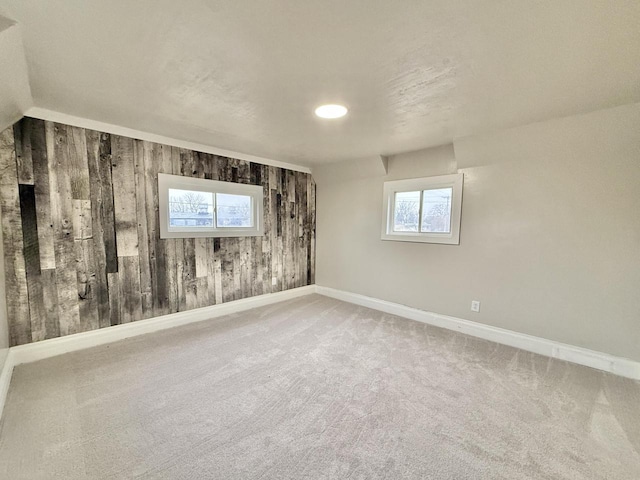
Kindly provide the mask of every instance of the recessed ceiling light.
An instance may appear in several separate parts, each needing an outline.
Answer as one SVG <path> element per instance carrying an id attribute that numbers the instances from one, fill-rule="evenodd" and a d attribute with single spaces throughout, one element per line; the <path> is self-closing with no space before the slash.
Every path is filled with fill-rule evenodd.
<path id="1" fill-rule="evenodd" d="M 330 119 L 340 118 L 346 115 L 348 111 L 346 107 L 342 105 L 332 104 L 328 104 L 320 106 L 315 109 L 315 113 L 318 117 Z"/>

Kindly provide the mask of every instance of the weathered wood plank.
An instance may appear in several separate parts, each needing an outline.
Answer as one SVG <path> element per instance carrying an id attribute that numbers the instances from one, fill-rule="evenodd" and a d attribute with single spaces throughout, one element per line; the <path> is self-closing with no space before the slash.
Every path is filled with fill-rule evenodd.
<path id="1" fill-rule="evenodd" d="M 164 268 L 160 262 L 158 265 L 158 269 L 165 268 L 166 280 L 166 296 L 169 313 L 174 313 L 179 311 L 180 303 L 179 284 L 177 268 L 177 249 L 176 240 L 172 239 L 163 241 L 166 255 L 165 266 Z"/>
<path id="2" fill-rule="evenodd" d="M 19 184 L 19 190 L 21 219 L 22 223 L 25 266 L 27 283 L 31 330 L 31 341 L 38 341 L 46 338 L 45 316 L 43 296 L 43 288 L 40 276 L 41 271 L 37 228 L 36 205 L 34 186 Z"/>
<path id="3" fill-rule="evenodd" d="M 122 323 L 122 313 L 120 279 L 120 272 L 107 273 L 108 288 L 109 290 L 109 303 L 110 321 L 111 325 L 118 325 Z"/>
<path id="4" fill-rule="evenodd" d="M 250 237 L 251 255 L 249 259 L 251 264 L 251 287 L 250 296 L 261 295 L 264 291 L 263 265 L 262 244 L 262 237 Z M 252 184 L 258 185 L 262 186 L 262 165 L 258 164 L 251 164 L 251 180 Z M 264 212 L 261 220 L 264 226 Z M 264 194 L 262 200 L 264 203 Z"/>
<path id="5" fill-rule="evenodd" d="M 158 211 L 159 205 L 157 183 L 157 175 L 163 164 L 162 149 L 161 145 L 148 142 L 143 142 L 144 164 L 144 185 L 148 244 L 152 305 L 151 314 L 156 315 L 161 315 L 169 313 L 166 280 L 166 258 L 164 243 L 160 241 Z M 160 262 L 162 268 L 157 268 Z"/>
<path id="6" fill-rule="evenodd" d="M 310 223 L 310 245 L 311 253 L 310 251 L 309 280 L 309 284 L 315 284 L 315 272 L 316 250 L 316 185 L 314 180 L 310 175 L 310 184 L 311 182 L 310 193 L 311 197 L 309 201 L 310 215 L 311 218 Z"/>
<path id="7" fill-rule="evenodd" d="M 184 285 L 184 243 L 183 239 L 174 239 L 175 253 L 176 282 L 177 302 L 178 311 L 184 311 L 187 309 L 186 292 Z M 173 170 L 173 174 L 178 175 L 182 175 L 183 171 L 182 172 L 183 165 L 181 157 L 181 149 L 176 147 L 172 147 L 171 155 Z"/>
<path id="8" fill-rule="evenodd" d="M 288 176 L 286 170 L 280 168 L 280 176 L 278 188 L 279 197 L 280 223 L 280 230 L 278 237 L 278 255 L 279 269 L 278 274 L 281 281 L 281 289 L 285 290 L 289 288 L 288 267 L 288 252 L 290 240 L 289 239 L 289 231 L 288 210 L 290 206 L 288 199 L 288 184 L 287 186 Z"/>
<path id="9" fill-rule="evenodd" d="M 103 150 L 103 145 L 110 142 L 107 135 L 91 130 L 85 131 L 86 138 L 88 166 L 89 174 L 91 179 L 90 188 L 93 243 L 93 247 L 95 266 L 95 296 L 97 304 L 98 319 L 99 327 L 102 328 L 111 325 L 111 317 L 109 297 L 109 289 L 107 277 L 108 273 L 117 271 L 117 261 L 115 249 L 115 237 L 113 211 L 113 197 L 111 179 L 111 157 L 105 157 Z M 116 265 L 108 265 L 112 261 Z"/>
<path id="10" fill-rule="evenodd" d="M 198 284 L 196 280 L 195 242 L 193 238 L 186 238 L 181 240 L 183 241 L 183 256 L 184 260 L 182 265 L 183 269 L 183 287 L 185 291 L 186 310 L 197 308 L 198 304 Z"/>
<path id="11" fill-rule="evenodd" d="M 230 249 L 228 246 L 228 250 L 231 254 L 233 261 L 233 299 L 237 300 L 242 298 L 243 284 L 243 277 L 242 273 L 240 241 L 239 237 L 229 237 Z"/>
<path id="12" fill-rule="evenodd" d="M 247 161 L 241 160 L 237 160 L 238 176 L 237 183 L 247 184 L 251 184 L 251 163 Z"/>
<path id="13" fill-rule="evenodd" d="M 222 280 L 222 299 L 224 303 L 235 299 L 234 268 L 233 238 L 220 238 L 220 245 Z"/>
<path id="14" fill-rule="evenodd" d="M 223 302 L 222 270 L 222 263 L 220 249 L 220 238 L 214 238 L 213 241 L 213 251 L 214 273 L 215 297 L 215 304 L 219 304 Z"/>
<path id="15" fill-rule="evenodd" d="M 135 190 L 134 146 L 133 140 L 122 136 L 111 135 L 112 169 L 116 242 L 118 257 L 124 257 L 137 256 L 139 252 L 138 247 L 138 233 Z"/>
<path id="16" fill-rule="evenodd" d="M 209 292 L 207 249 L 207 238 L 196 238 L 194 243 L 195 257 L 195 272 L 196 290 L 197 306 L 202 307 L 210 305 Z M 205 178 L 206 167 L 205 162 L 205 154 L 200 152 L 193 152 L 193 160 L 194 168 L 191 176 L 198 178 Z"/>
<path id="17" fill-rule="evenodd" d="M 281 196 L 278 192 L 278 182 L 276 178 L 276 183 L 272 184 L 271 195 L 271 208 L 272 228 L 271 243 L 270 247 L 271 251 L 272 275 L 272 279 L 275 277 L 276 281 L 274 285 L 272 281 L 272 291 L 282 291 L 281 258 L 281 237 L 282 233 L 281 220 Z"/>
<path id="18" fill-rule="evenodd" d="M 211 305 L 209 298 L 209 293 L 208 276 L 203 277 L 196 279 L 196 296 L 197 308 L 205 307 Z"/>
<path id="19" fill-rule="evenodd" d="M 214 156 L 215 161 L 212 167 L 212 177 L 216 177 L 217 180 L 222 181 L 226 181 L 226 167 L 227 159 L 224 157 Z"/>
<path id="20" fill-rule="evenodd" d="M 128 323 L 142 319 L 142 302 L 140 290 L 139 261 L 139 256 L 122 257 L 118 257 L 119 267 L 118 279 L 120 294 L 121 323 Z"/>
<path id="21" fill-rule="evenodd" d="M 68 161 L 68 169 L 71 186 L 72 199 L 90 200 L 89 172 L 88 167 L 86 138 L 84 129 L 77 127 L 67 127 Z"/>
<path id="22" fill-rule="evenodd" d="M 216 263 L 216 259 L 214 242 L 215 238 L 206 238 L 207 262 L 208 271 L 207 276 L 208 298 L 208 305 L 212 305 L 217 303 L 217 286 L 218 280 L 216 277 L 216 272 L 220 262 Z M 214 155 L 206 154 L 203 160 L 204 164 L 204 174 L 206 179 L 217 180 L 218 178 L 217 170 L 215 166 L 215 159 Z"/>
<path id="23" fill-rule="evenodd" d="M 269 185 L 269 166 L 263 165 L 261 176 L 261 184 L 263 188 L 263 210 L 264 234 L 259 240 L 261 244 L 261 254 L 262 290 L 263 294 L 271 293 L 271 259 L 270 255 L 271 235 L 271 193 Z"/>
<path id="24" fill-rule="evenodd" d="M 195 169 L 194 156 L 194 152 L 186 149 L 179 149 L 180 153 L 180 158 L 181 166 L 180 173 L 181 175 L 190 177 L 193 176 Z"/>
<path id="25" fill-rule="evenodd" d="M 40 275 L 40 283 L 42 287 L 42 297 L 44 316 L 45 339 L 60 337 L 60 327 L 58 315 L 59 314 L 58 305 L 58 296 L 56 274 L 56 269 L 42 269 Z"/>
<path id="26" fill-rule="evenodd" d="M 271 264 L 270 267 L 270 284 L 271 292 L 279 291 L 278 285 L 277 264 L 277 249 L 278 227 L 278 223 L 277 219 L 279 210 L 277 200 L 278 190 L 277 192 L 278 182 L 278 177 L 276 171 L 276 167 L 270 166 L 269 171 L 268 183 L 269 189 L 269 207 L 270 229 L 268 251 Z"/>
<path id="27" fill-rule="evenodd" d="M 23 238 L 17 172 L 14 132 L 12 127 L 0 132 L 0 205 L 2 222 L 7 309 L 9 324 L 10 347 L 31 342 L 32 337 L 25 263 L 23 252 Z"/>
<path id="28" fill-rule="evenodd" d="M 217 180 L 217 171 L 215 167 L 215 156 L 211 154 L 205 153 L 200 153 L 203 169 L 203 178 Z M 213 178 L 215 174 L 216 178 Z"/>
<path id="29" fill-rule="evenodd" d="M 283 237 L 285 242 L 284 263 L 284 273 L 285 275 L 286 289 L 290 289 L 295 287 L 295 248 L 296 244 L 295 231 L 297 230 L 297 226 L 295 222 L 295 202 L 286 202 L 285 209 L 285 217 L 286 233 Z"/>
<path id="30" fill-rule="evenodd" d="M 73 226 L 75 247 L 77 278 L 77 289 L 80 317 L 79 331 L 87 331 L 96 329 L 100 327 L 99 318 L 96 279 L 96 265 L 94 253 L 94 243 L 91 214 L 91 202 L 87 200 L 73 200 L 74 213 L 73 218 Z"/>
<path id="31" fill-rule="evenodd" d="M 262 165 L 257 163 L 250 163 L 250 183 L 253 185 L 262 185 Z"/>
<path id="32" fill-rule="evenodd" d="M 117 249 L 116 231 L 115 222 L 115 209 L 112 170 L 113 159 L 111 148 L 112 143 L 110 135 L 102 132 L 100 136 L 99 159 L 99 164 L 96 170 L 99 174 L 100 182 L 102 186 L 101 191 L 102 200 L 101 207 L 101 211 L 103 230 L 103 237 L 105 246 L 106 270 L 109 274 L 117 272 L 118 265 L 117 258 L 118 254 Z"/>
<path id="33" fill-rule="evenodd" d="M 69 133 L 68 128 L 64 125 L 58 123 L 50 125 L 47 121 L 45 129 L 53 128 L 53 154 L 48 156 L 51 200 L 51 215 L 55 233 L 54 240 L 54 245 L 56 265 L 56 280 L 58 296 L 58 313 L 61 336 L 80 332 L 80 313 L 78 301 L 78 293 L 75 246 L 73 231 L 73 219 L 74 211 L 70 175 L 68 143 Z M 47 138 L 51 138 L 51 134 L 47 134 Z"/>
<path id="34" fill-rule="evenodd" d="M 197 278 L 208 277 L 208 258 L 207 245 L 206 238 L 195 238 L 195 275 Z"/>
<path id="35" fill-rule="evenodd" d="M 214 238 L 206 238 L 205 241 L 206 252 L 207 268 L 207 274 L 206 278 L 207 284 L 207 305 L 212 305 L 216 303 L 215 280 L 215 271 L 216 267 L 215 263 L 214 242 Z"/>
<path id="36" fill-rule="evenodd" d="M 43 340 L 47 338 L 46 333 L 46 314 L 44 306 L 43 289 L 40 273 L 36 275 L 28 276 L 27 281 L 28 299 L 30 319 L 31 337 L 29 341 L 34 342 Z"/>
<path id="37" fill-rule="evenodd" d="M 251 268 L 251 262 L 250 257 L 252 256 L 250 238 L 245 237 L 241 237 L 237 239 L 240 270 L 240 278 L 239 282 L 240 286 L 240 294 L 239 298 L 246 298 L 251 296 L 251 281 L 252 277 Z"/>
<path id="38" fill-rule="evenodd" d="M 34 174 L 34 191 L 37 208 L 36 213 L 38 229 L 38 240 L 41 269 L 55 269 L 54 232 L 51 216 L 50 191 L 50 184 L 48 164 L 49 150 L 53 151 L 54 140 L 52 128 L 48 129 L 51 135 L 48 141 L 44 121 L 31 119 L 31 128 L 32 159 Z"/>
<path id="39" fill-rule="evenodd" d="M 182 287 L 184 291 L 185 307 L 186 310 L 197 308 L 198 304 L 198 283 L 196 279 L 195 242 L 193 238 L 185 238 L 181 240 L 183 245 L 182 252 Z M 181 174 L 185 176 L 192 176 L 197 172 L 195 169 L 194 152 L 184 149 L 180 149 Z M 181 253 L 177 252 L 178 256 Z"/>
<path id="40" fill-rule="evenodd" d="M 205 154 L 195 151 L 192 153 L 194 169 L 190 176 L 197 178 L 205 178 L 205 163 L 204 165 Z"/>
<path id="41" fill-rule="evenodd" d="M 293 286 L 297 287 L 301 286 L 301 267 L 303 262 L 300 258 L 303 229 L 302 221 L 303 217 L 302 213 L 303 209 L 301 208 L 302 196 L 300 179 L 303 174 L 299 172 L 294 172 L 295 184 L 295 199 L 292 222 L 293 236 L 293 245 L 294 261 L 293 268 L 295 275 Z M 306 261 L 306 254 L 304 258 Z M 306 214 L 306 208 L 304 210 Z"/>
<path id="42" fill-rule="evenodd" d="M 268 169 L 269 169 L 268 174 L 269 175 L 268 182 L 270 189 L 276 189 L 277 191 L 278 185 L 278 177 L 279 177 L 278 173 L 279 169 L 277 167 L 273 166 L 269 166 Z"/>
<path id="43" fill-rule="evenodd" d="M 307 258 L 308 260 L 307 245 L 308 231 L 307 184 L 306 174 L 300 172 L 296 172 L 296 199 L 297 205 L 298 231 L 297 280 L 297 287 L 307 285 Z"/>
<path id="44" fill-rule="evenodd" d="M 313 188 L 311 175 L 307 174 L 306 177 L 307 187 L 307 213 L 305 229 L 306 231 L 306 247 L 307 251 L 306 272 L 305 271 L 306 279 L 306 284 L 309 285 L 313 283 L 311 277 L 312 244 L 313 242 L 313 223 L 312 210 L 313 194 L 312 190 Z"/>
<path id="45" fill-rule="evenodd" d="M 161 312 L 174 313 L 178 311 L 178 285 L 176 275 L 176 241 L 172 239 L 159 240 L 159 230 L 156 235 L 158 239 L 156 257 L 158 277 L 157 284 L 157 293 L 159 300 L 159 307 Z M 161 145 L 161 171 L 165 173 L 173 173 L 173 161 L 172 157 L 174 148 L 169 146 Z M 155 222 L 159 221 L 157 212 Z M 157 182 L 154 182 L 155 188 L 157 191 Z"/>
<path id="46" fill-rule="evenodd" d="M 252 250 L 252 241 L 250 237 L 237 237 L 237 265 L 239 265 L 239 273 L 240 277 L 238 282 L 240 291 L 236 293 L 236 298 L 246 298 L 252 296 L 252 281 L 253 275 L 252 271 L 253 265 L 252 259 L 253 255 Z M 237 167 L 237 177 L 236 182 L 243 184 L 251 184 L 251 166 L 250 162 L 242 160 L 234 159 L 234 163 Z"/>
<path id="47" fill-rule="evenodd" d="M 137 225 L 138 237 L 138 250 L 140 274 L 141 304 L 143 319 L 153 315 L 153 306 L 154 300 L 153 295 L 151 275 L 151 265 L 152 261 L 150 249 L 152 242 L 149 242 L 147 213 L 146 182 L 146 170 L 145 163 L 152 163 L 152 143 L 136 140 L 134 142 L 134 175 L 136 206 Z"/>
<path id="48" fill-rule="evenodd" d="M 287 212 L 287 253 L 286 263 L 287 289 L 295 288 L 296 283 L 297 245 L 297 232 L 296 209 L 296 172 L 288 170 L 286 170 L 287 180 L 288 207 Z"/>
<path id="49" fill-rule="evenodd" d="M 215 278 L 216 286 L 216 303 L 223 303 L 234 299 L 233 280 L 233 258 L 228 249 L 231 243 L 231 239 L 223 238 L 215 238 L 214 250 L 216 274 L 220 278 Z M 231 175 L 231 168 L 228 158 L 215 156 L 215 173 L 211 175 L 216 175 L 219 181 L 228 181 Z"/>
<path id="50" fill-rule="evenodd" d="M 251 252 L 249 259 L 251 266 L 250 271 L 251 275 L 250 288 L 250 296 L 259 295 L 264 293 L 263 262 L 262 245 L 262 241 L 261 237 L 249 237 Z"/>
<path id="51" fill-rule="evenodd" d="M 28 185 L 18 184 L 19 192 L 21 219 L 22 224 L 24 253 L 26 274 L 33 277 L 39 276 L 41 267 L 40 262 L 39 243 L 38 239 L 35 192 L 33 185 Z"/>
<path id="52" fill-rule="evenodd" d="M 276 225 L 276 233 L 277 237 L 282 237 L 283 231 L 283 208 L 282 195 L 275 190 L 276 200 L 275 205 L 276 213 L 275 217 Z"/>
<path id="53" fill-rule="evenodd" d="M 46 233 L 46 237 L 40 245 L 41 259 L 41 270 L 43 289 L 43 300 L 45 304 L 45 309 L 48 313 L 46 323 L 46 338 L 56 338 L 62 335 L 60 315 L 61 311 L 59 304 L 60 295 L 57 284 L 58 278 L 56 263 L 56 241 L 58 233 L 57 224 L 53 222 L 58 218 L 57 211 L 59 203 L 57 193 L 57 181 L 55 173 L 51 173 L 51 168 L 55 168 L 56 136 L 56 130 L 53 122 L 43 122 L 46 157 L 42 158 L 33 148 L 38 142 L 34 141 L 32 147 L 32 154 L 37 154 L 34 158 L 37 177 L 36 189 L 37 201 L 42 208 L 38 208 L 39 236 L 45 229 L 41 227 L 46 224 L 49 228 Z M 44 205 L 49 205 L 44 218 L 40 216 L 45 209 Z M 46 172 L 46 176 L 41 172 Z"/>
<path id="54" fill-rule="evenodd" d="M 17 171 L 17 179 L 19 184 L 23 184 L 34 185 L 34 175 L 32 159 L 32 153 L 31 132 L 33 119 L 29 117 L 25 117 L 13 126 L 14 134 Z"/>

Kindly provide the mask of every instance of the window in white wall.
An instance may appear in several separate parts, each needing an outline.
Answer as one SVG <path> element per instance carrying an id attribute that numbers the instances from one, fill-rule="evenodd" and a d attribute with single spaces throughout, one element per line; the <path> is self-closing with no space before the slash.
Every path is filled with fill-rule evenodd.
<path id="1" fill-rule="evenodd" d="M 160 234 L 161 238 L 225 237 L 258 236 L 263 235 L 263 219 L 262 215 L 263 191 L 261 186 L 250 185 L 163 174 L 158 174 Z"/>
<path id="2" fill-rule="evenodd" d="M 463 174 L 458 174 L 384 182 L 382 240 L 389 240 L 430 243 L 459 244 L 459 236 L 462 200 Z"/>

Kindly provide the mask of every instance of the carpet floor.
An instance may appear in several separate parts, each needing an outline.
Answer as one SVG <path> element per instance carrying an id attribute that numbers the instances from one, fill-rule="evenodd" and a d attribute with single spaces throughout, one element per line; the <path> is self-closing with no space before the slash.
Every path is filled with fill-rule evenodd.
<path id="1" fill-rule="evenodd" d="M 13 479 L 455 479 L 640 479 L 640 383 L 320 296 L 312 295 L 270 306 L 97 347 L 17 367 L 13 376 L 0 431 L 0 478 Z"/>

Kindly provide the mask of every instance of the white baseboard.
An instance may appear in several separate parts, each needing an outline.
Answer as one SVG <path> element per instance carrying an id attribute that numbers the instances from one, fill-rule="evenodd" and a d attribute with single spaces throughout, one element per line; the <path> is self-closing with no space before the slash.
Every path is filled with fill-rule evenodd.
<path id="1" fill-rule="evenodd" d="M 175 313 L 134 322 L 32 343 L 10 348 L 0 375 L 0 417 L 2 413 L 14 366 L 29 363 L 63 354 L 109 343 L 128 338 L 214 318 L 263 306 L 307 295 L 315 292 L 315 284 L 279 292 L 256 296 L 211 306 Z"/>
<path id="2" fill-rule="evenodd" d="M 66 353 L 109 343 L 144 334 L 210 319 L 267 305 L 310 294 L 315 292 L 315 284 L 279 292 L 251 297 L 219 304 L 161 316 L 129 323 L 37 342 L 18 346 L 10 348 L 10 353 L 13 357 L 14 365 L 32 362 Z"/>
<path id="3" fill-rule="evenodd" d="M 8 392 L 14 366 L 13 359 L 10 348 L 5 358 L 3 366 L 0 372 L 0 418 L 1 418 L 5 402 Z"/>
<path id="4" fill-rule="evenodd" d="M 321 286 L 316 286 L 317 293 L 344 301 L 447 329 L 517 348 L 549 357 L 555 358 L 586 366 L 636 380 L 640 380 L 640 362 L 603 353 L 509 330 L 478 323 L 454 317 L 434 313 L 358 294 Z"/>
<path id="5" fill-rule="evenodd" d="M 466 320 L 434 313 L 362 295 L 322 286 L 310 285 L 280 292 L 262 295 L 212 306 L 162 316 L 140 321 L 28 344 L 10 348 L 0 375 L 0 413 L 1 417 L 13 370 L 15 366 L 144 334 L 202 321 L 315 293 L 436 326 L 550 357 L 568 361 L 640 381 L 640 362 L 558 342 Z"/>

